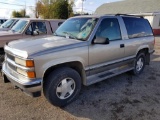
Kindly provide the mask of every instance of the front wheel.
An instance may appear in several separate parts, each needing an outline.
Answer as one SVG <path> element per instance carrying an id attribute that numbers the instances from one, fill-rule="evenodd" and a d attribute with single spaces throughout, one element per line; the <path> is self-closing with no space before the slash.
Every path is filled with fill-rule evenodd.
<path id="1" fill-rule="evenodd" d="M 132 72 L 134 75 L 138 75 L 143 71 L 145 67 L 145 63 L 146 59 L 144 58 L 146 58 L 144 53 L 139 53 L 136 58 L 134 65 L 134 68 Z"/>
<path id="2" fill-rule="evenodd" d="M 80 91 L 81 87 L 81 78 L 78 72 L 70 68 L 60 68 L 56 70 L 52 72 L 51 72 L 47 78 L 44 83 L 44 94 L 48 101 L 52 104 L 56 106 L 57 106 L 61 107 L 66 105 L 70 103 L 71 102 L 76 99 Z"/>

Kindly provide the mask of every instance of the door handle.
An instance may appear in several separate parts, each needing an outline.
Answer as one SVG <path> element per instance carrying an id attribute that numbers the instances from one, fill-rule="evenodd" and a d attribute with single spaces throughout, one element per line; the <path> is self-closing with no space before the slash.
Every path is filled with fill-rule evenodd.
<path id="1" fill-rule="evenodd" d="M 126 46 L 124 44 L 120 44 L 120 48 L 124 48 Z"/>

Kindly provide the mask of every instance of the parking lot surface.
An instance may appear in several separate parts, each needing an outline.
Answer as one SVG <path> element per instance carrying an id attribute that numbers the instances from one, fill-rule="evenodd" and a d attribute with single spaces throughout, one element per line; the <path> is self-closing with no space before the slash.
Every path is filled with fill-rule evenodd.
<path id="1" fill-rule="evenodd" d="M 133 76 L 127 73 L 122 74 L 120 75 L 93 85 L 87 87 L 83 87 L 78 99 L 64 108 L 60 108 L 53 106 L 49 103 L 47 101 L 44 96 L 36 98 L 31 98 L 33 97 L 28 96 L 19 90 L 13 88 L 13 86 L 9 83 L 5 84 L 2 82 L 2 78 L 0 78 L 0 119 L 3 120 L 63 120 L 86 120 L 90 119 L 95 120 L 159 120 L 160 118 L 160 37 L 156 37 L 155 49 L 155 53 L 151 56 L 151 64 L 145 68 L 144 72 L 139 76 Z"/>

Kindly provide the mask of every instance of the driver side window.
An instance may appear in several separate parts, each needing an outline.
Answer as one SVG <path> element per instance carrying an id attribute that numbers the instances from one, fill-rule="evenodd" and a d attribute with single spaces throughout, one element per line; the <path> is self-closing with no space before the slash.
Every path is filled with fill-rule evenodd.
<path id="1" fill-rule="evenodd" d="M 26 31 L 26 35 L 32 35 L 32 30 L 33 32 L 32 28 L 31 23 L 29 27 L 28 27 Z"/>
<path id="2" fill-rule="evenodd" d="M 110 41 L 115 40 L 120 40 L 121 38 L 121 33 L 118 21 L 116 18 L 105 18 L 107 19 L 103 19 L 98 28 L 96 33 L 96 37 L 108 38 Z"/>
<path id="3" fill-rule="evenodd" d="M 37 34 L 38 35 L 43 34 L 47 34 L 47 30 L 46 27 L 45 22 L 32 22 L 28 28 L 26 32 L 27 35 L 31 35 L 36 32 Z"/>

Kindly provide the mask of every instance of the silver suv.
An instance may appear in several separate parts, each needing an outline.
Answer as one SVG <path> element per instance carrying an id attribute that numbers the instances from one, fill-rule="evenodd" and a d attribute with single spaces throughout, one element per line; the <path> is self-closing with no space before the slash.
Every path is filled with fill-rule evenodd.
<path id="1" fill-rule="evenodd" d="M 39 38 L 30 38 L 26 40 L 24 39 L 18 41 L 14 41 L 9 43 L 5 46 L 5 59 L 2 70 L 3 74 L 4 82 L 11 82 L 18 88 L 25 92 L 34 97 L 39 96 L 43 92 L 48 101 L 52 104 L 58 106 L 64 106 L 73 101 L 78 95 L 81 89 L 81 85 L 85 85 L 87 86 L 92 84 L 106 79 L 131 70 L 133 74 L 138 75 L 142 72 L 146 64 L 148 65 L 150 61 L 150 54 L 154 52 L 154 37 L 150 25 L 148 21 L 142 17 L 136 16 L 122 15 L 118 14 L 116 15 L 102 15 L 84 16 L 74 17 L 69 19 L 62 24 L 55 32 L 52 36 L 46 36 Z"/>

